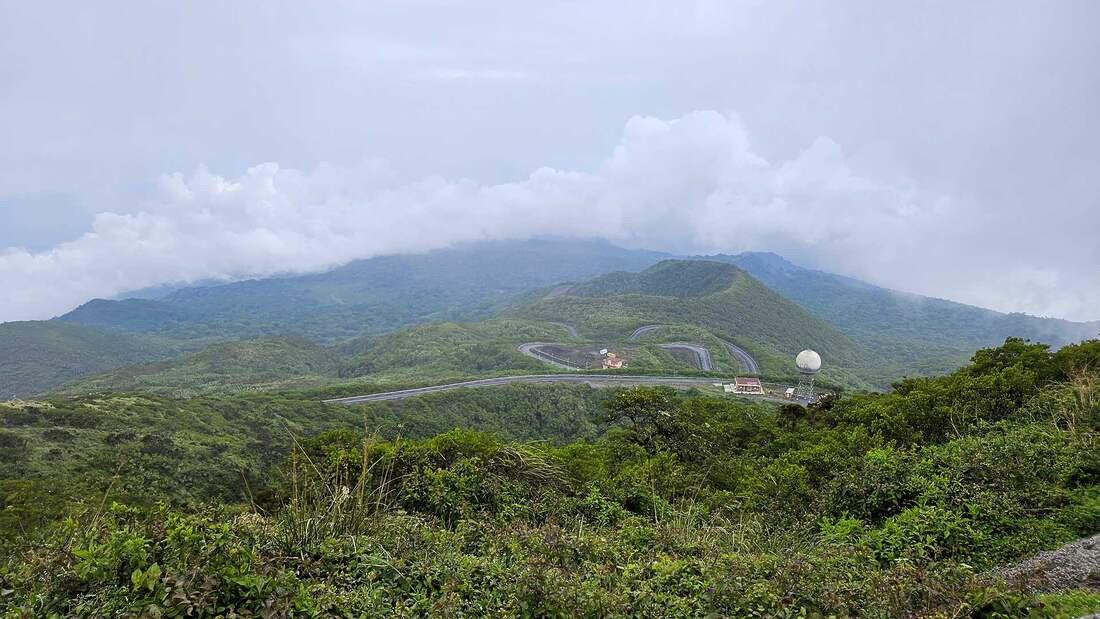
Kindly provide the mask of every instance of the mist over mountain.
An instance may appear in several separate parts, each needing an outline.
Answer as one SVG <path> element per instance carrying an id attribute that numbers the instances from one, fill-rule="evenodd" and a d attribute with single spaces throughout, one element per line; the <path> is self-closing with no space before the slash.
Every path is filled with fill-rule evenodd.
<path id="1" fill-rule="evenodd" d="M 967 2 L 481 1 L 0 2 L 0 617 L 412 617 L 1077 619 L 1100 616 L 1100 44 L 1100 1 Z"/>
<path id="2" fill-rule="evenodd" d="M 478 321 L 526 307 L 548 291 L 559 289 L 543 306 L 561 305 L 560 310 L 532 312 L 525 316 L 571 323 L 610 337 L 644 322 L 681 322 L 693 300 L 727 290 L 738 278 L 758 288 L 740 301 L 715 299 L 715 311 L 730 313 L 724 318 L 713 315 L 690 319 L 750 348 L 756 347 L 771 371 L 786 371 L 787 356 L 801 347 L 817 346 L 834 355 L 833 365 L 855 370 L 865 385 L 884 386 L 900 376 L 947 371 L 964 363 L 975 349 L 1019 337 L 1061 345 L 1097 336 L 1100 325 L 1002 313 L 952 302 L 892 291 L 851 278 L 800 267 L 773 253 L 704 256 L 696 259 L 735 265 L 744 271 L 691 267 L 692 262 L 674 262 L 656 270 L 649 268 L 671 256 L 660 252 L 624 249 L 603 241 L 548 240 L 488 241 L 420 254 L 387 256 L 358 261 L 322 273 L 180 288 L 153 299 L 93 300 L 52 322 L 10 323 L 0 337 L 8 378 L 2 387 L 21 396 L 56 387 L 68 380 L 141 361 L 158 361 L 220 342 L 275 336 L 301 336 L 323 345 L 336 345 L 364 336 L 385 334 L 432 321 Z M 528 362 L 509 354 L 496 367 L 527 368 Z M 644 302 L 622 302 L 631 295 L 667 300 L 648 310 Z M 53 336 L 66 323 L 83 335 L 77 340 Z M 788 319 L 771 307 L 800 307 L 801 317 Z M 289 367 L 272 358 L 259 365 L 253 376 L 267 376 L 262 367 Z M 44 363 L 55 368 L 31 381 L 24 380 Z M 28 341 L 49 341 L 27 357 Z M 508 345 L 497 343 L 485 355 L 505 354 Z M 285 349 L 276 348 L 266 348 L 260 359 Z M 117 385 L 141 384 L 118 376 Z M 565 310 L 568 298 L 581 306 Z M 169 385 L 180 379 L 149 380 Z M 839 337 L 848 343 L 828 345 Z M 453 364 L 449 375 L 461 374 Z M 288 369 L 278 380 L 295 374 Z"/>
<path id="3" fill-rule="evenodd" d="M 1008 337 L 1021 337 L 1057 347 L 1100 336 L 1100 321 L 1078 322 L 1015 313 L 1007 314 L 956 302 L 887 289 L 852 278 L 800 267 L 773 253 L 748 252 L 733 256 L 725 255 L 707 256 L 706 259 L 732 263 L 744 269 L 772 289 L 806 308 L 823 320 L 877 351 L 897 353 L 920 350 L 908 359 L 916 363 L 919 356 L 941 356 L 943 364 L 934 371 L 942 371 L 962 363 L 972 350 L 1001 342 Z"/>

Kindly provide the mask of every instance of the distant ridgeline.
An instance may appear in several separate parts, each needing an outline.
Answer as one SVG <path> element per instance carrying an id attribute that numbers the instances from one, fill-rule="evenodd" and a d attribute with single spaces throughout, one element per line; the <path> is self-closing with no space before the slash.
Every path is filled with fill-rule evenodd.
<path id="1" fill-rule="evenodd" d="M 597 241 L 533 240 L 479 243 L 421 254 L 371 258 L 321 273 L 172 289 L 120 300 L 94 300 L 55 320 L 0 324 L 0 397 L 25 396 L 66 385 L 63 391 L 134 390 L 180 395 L 320 386 L 358 380 L 404 385 L 506 372 L 545 371 L 546 366 L 514 350 L 519 342 L 569 340 L 572 336 L 554 322 L 575 326 L 585 344 L 611 344 L 624 341 L 634 328 L 648 324 L 665 325 L 639 339 L 633 368 L 656 372 L 692 370 L 657 345 L 676 340 L 705 343 L 722 372 L 738 366 L 722 349 L 721 340 L 736 343 L 755 355 L 766 375 L 781 378 L 793 371 L 791 357 L 808 346 L 824 355 L 824 381 L 849 388 L 884 387 L 901 376 L 933 374 L 960 366 L 977 348 L 998 344 L 1010 335 L 1060 345 L 1096 336 L 1100 325 L 1001 313 L 947 301 L 894 292 L 845 277 L 798 267 L 775 255 L 754 253 L 683 260 L 655 252 L 628 250 Z"/>

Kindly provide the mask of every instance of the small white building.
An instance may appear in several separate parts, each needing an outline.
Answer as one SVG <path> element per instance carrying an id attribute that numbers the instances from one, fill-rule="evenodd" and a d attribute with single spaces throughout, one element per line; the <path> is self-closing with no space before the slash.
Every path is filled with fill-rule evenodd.
<path id="1" fill-rule="evenodd" d="M 793 399 L 795 395 L 795 388 L 793 387 L 789 387 L 785 390 L 784 394 L 785 398 L 789 399 Z"/>

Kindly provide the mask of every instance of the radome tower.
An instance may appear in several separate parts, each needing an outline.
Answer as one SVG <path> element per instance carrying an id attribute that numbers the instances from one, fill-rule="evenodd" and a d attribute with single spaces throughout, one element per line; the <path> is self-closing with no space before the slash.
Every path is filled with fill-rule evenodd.
<path id="1" fill-rule="evenodd" d="M 799 382 L 796 392 L 796 397 L 808 401 L 812 401 L 814 396 L 813 388 L 816 375 L 821 370 L 821 358 L 818 353 L 809 349 L 800 352 L 795 358 L 795 363 L 800 375 Z"/>

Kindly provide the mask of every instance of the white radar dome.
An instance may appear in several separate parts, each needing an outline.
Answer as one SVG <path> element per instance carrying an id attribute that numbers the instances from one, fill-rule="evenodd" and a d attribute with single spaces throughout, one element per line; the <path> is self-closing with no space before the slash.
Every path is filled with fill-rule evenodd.
<path id="1" fill-rule="evenodd" d="M 796 365 L 800 372 L 807 373 L 815 373 L 819 371 L 821 367 L 821 357 L 817 352 L 808 349 L 802 351 L 796 356 L 795 361 Z"/>

